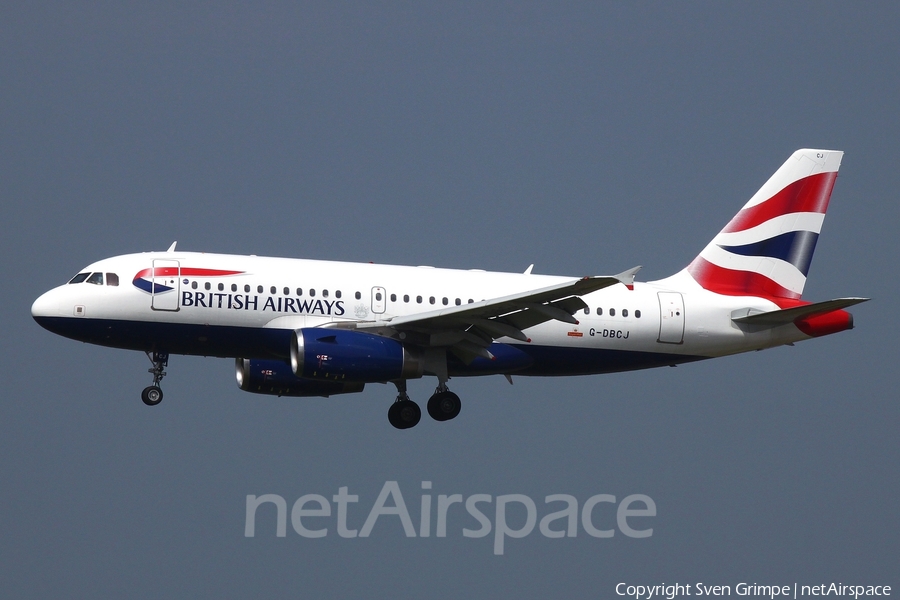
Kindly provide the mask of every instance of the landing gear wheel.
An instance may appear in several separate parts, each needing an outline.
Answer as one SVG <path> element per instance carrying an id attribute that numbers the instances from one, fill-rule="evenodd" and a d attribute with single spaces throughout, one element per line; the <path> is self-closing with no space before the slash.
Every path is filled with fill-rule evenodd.
<path id="1" fill-rule="evenodd" d="M 142 392 L 141 397 L 144 403 L 149 406 L 154 406 L 160 403 L 163 398 L 163 391 L 157 386 L 154 385 L 146 387 Z"/>
<path id="2" fill-rule="evenodd" d="M 459 398 L 455 393 L 448 391 L 438 392 L 431 396 L 427 404 L 427 409 L 430 416 L 437 421 L 446 421 L 455 418 L 460 413 L 461 407 L 461 402 Z"/>
<path id="3" fill-rule="evenodd" d="M 392 404 L 388 412 L 388 418 L 391 425 L 398 429 L 405 429 L 413 427 L 420 421 L 421 415 L 421 411 L 418 405 L 414 402 L 408 399 L 398 401 Z"/>

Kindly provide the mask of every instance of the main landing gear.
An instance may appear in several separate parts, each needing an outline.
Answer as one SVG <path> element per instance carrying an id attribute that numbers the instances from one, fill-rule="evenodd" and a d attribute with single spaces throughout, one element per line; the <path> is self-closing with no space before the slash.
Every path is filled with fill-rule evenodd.
<path id="1" fill-rule="evenodd" d="M 445 383 L 441 383 L 427 402 L 427 409 L 429 414 L 435 421 L 445 421 L 453 419 L 460 413 L 461 407 L 461 402 L 459 397 L 448 389 Z"/>
<path id="2" fill-rule="evenodd" d="M 147 355 L 153 366 L 153 367 L 147 371 L 153 375 L 153 384 L 147 387 L 142 391 L 141 398 L 144 403 L 149 406 L 154 406 L 160 403 L 163 398 L 163 393 L 159 385 L 162 379 L 166 374 L 164 369 L 167 365 L 169 356 L 168 353 L 158 352 L 153 352 L 152 356 L 148 351 Z"/>
<path id="3" fill-rule="evenodd" d="M 398 429 L 407 429 L 415 426 L 421 420 L 421 410 L 417 404 L 409 399 L 406 389 L 406 380 L 395 382 L 398 392 L 397 398 L 388 411 L 388 418 L 391 425 Z M 430 416 L 437 421 L 445 421 L 455 418 L 461 411 L 461 402 L 459 397 L 448 389 L 445 382 L 441 382 L 435 392 L 427 402 L 427 409 Z"/>
<path id="4" fill-rule="evenodd" d="M 397 398 L 388 411 L 388 418 L 391 425 L 398 429 L 405 429 L 413 427 L 420 421 L 421 415 L 421 411 L 418 405 L 414 402 L 410 400 L 406 390 L 406 380 L 395 381 L 398 392 Z"/>

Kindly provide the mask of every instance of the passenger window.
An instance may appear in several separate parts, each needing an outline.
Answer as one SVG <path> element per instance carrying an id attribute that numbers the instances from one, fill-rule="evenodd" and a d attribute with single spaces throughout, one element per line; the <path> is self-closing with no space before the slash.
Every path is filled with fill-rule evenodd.
<path id="1" fill-rule="evenodd" d="M 461 300 L 460 298 L 456 298 L 455 301 L 455 305 L 457 305 L 457 306 L 461 305 Z"/>
<path id="2" fill-rule="evenodd" d="M 316 293 L 314 288 L 309 290 L 309 295 L 312 297 L 314 297 Z"/>
<path id="3" fill-rule="evenodd" d="M 590 313 L 590 309 L 587 307 L 585 307 L 584 312 L 585 315 L 588 315 Z"/>
<path id="4" fill-rule="evenodd" d="M 211 289 L 211 285 L 210 282 L 206 282 L 204 286 L 206 291 Z"/>
<path id="5" fill-rule="evenodd" d="M 435 297 L 430 297 L 429 300 L 430 304 L 435 304 Z"/>
<path id="6" fill-rule="evenodd" d="M 276 288 L 275 286 L 271 286 L 270 289 L 270 294 L 274 295 L 275 293 L 276 295 Z"/>
<path id="7" fill-rule="evenodd" d="M 598 316 L 602 316 L 603 314 L 603 310 L 600 306 L 596 309 L 596 313 Z"/>
<path id="8" fill-rule="evenodd" d="M 423 300 L 422 296 L 417 296 L 416 298 L 416 302 L 420 304 L 421 304 Z"/>
<path id="9" fill-rule="evenodd" d="M 361 294 L 358 290 L 356 293 L 355 291 L 355 299 L 359 300 L 360 298 L 361 300 Z"/>
<path id="10" fill-rule="evenodd" d="M 250 287 L 248 284 L 245 284 L 244 288 L 244 292 L 247 293 L 249 293 L 251 288 Z"/>
<path id="11" fill-rule="evenodd" d="M 218 291 L 224 291 L 224 285 L 223 283 L 219 283 L 217 287 L 218 289 Z"/>
<path id="12" fill-rule="evenodd" d="M 79 273 L 69 281 L 69 284 L 76 284 L 84 282 L 88 277 L 91 273 Z"/>
<path id="13" fill-rule="evenodd" d="M 611 316 L 615 316 L 616 311 L 614 310 L 616 309 L 612 308 L 609 311 L 609 315 Z"/>
<path id="14" fill-rule="evenodd" d="M 442 300 L 442 304 L 446 306 L 449 302 L 447 297 L 444 297 Z"/>
<path id="15" fill-rule="evenodd" d="M 284 287 L 283 290 L 283 295 L 287 296 L 290 295 L 290 290 L 288 287 Z"/>
<path id="16" fill-rule="evenodd" d="M 395 293 L 394 295 L 393 292 L 390 296 L 390 301 L 392 302 L 396 302 L 397 297 Z"/>
<path id="17" fill-rule="evenodd" d="M 638 309 L 639 310 L 635 310 L 635 318 L 640 318 L 641 316 L 641 311 Z"/>
<path id="18" fill-rule="evenodd" d="M 119 279 L 117 274 L 113 273 L 106 273 L 106 284 L 109 286 L 119 286 Z"/>
<path id="19" fill-rule="evenodd" d="M 335 297 L 339 299 L 342 297 L 342 294 L 340 290 L 337 290 L 335 293 Z"/>
<path id="20" fill-rule="evenodd" d="M 403 298 L 404 303 L 408 303 L 410 298 L 409 295 L 404 295 Z"/>
<path id="21" fill-rule="evenodd" d="M 191 284 L 191 288 L 193 289 L 197 289 L 198 287 L 198 283 L 197 281 L 193 281 Z"/>
<path id="22" fill-rule="evenodd" d="M 231 290 L 232 292 L 236 292 L 238 288 L 236 283 L 231 285 Z"/>
<path id="23" fill-rule="evenodd" d="M 297 296 L 301 296 L 303 295 L 302 288 L 297 288 L 296 290 L 296 294 Z"/>
<path id="24" fill-rule="evenodd" d="M 623 309 L 622 312 L 622 316 L 624 317 L 628 317 L 628 311 L 627 309 Z"/>
<path id="25" fill-rule="evenodd" d="M 258 285 L 257 288 L 257 293 L 263 293 L 263 287 L 262 285 Z"/>
<path id="26" fill-rule="evenodd" d="M 103 273 L 93 273 L 87 278 L 87 283 L 98 285 L 103 285 Z"/>
<path id="27" fill-rule="evenodd" d="M 474 301 L 473 299 L 468 299 L 468 303 L 470 304 L 475 302 Z"/>

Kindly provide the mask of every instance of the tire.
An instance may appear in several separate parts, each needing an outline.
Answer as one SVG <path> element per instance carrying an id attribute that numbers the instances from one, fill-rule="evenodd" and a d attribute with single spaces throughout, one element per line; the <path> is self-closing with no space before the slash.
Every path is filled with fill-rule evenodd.
<path id="1" fill-rule="evenodd" d="M 157 386 L 148 386 L 142 391 L 141 398 L 144 404 L 150 406 L 154 406 L 160 403 L 163 398 L 163 391 Z"/>
<path id="2" fill-rule="evenodd" d="M 402 400 L 391 405 L 388 412 L 388 418 L 391 425 L 398 429 L 407 429 L 415 426 L 421 420 L 421 410 L 417 404 L 409 400 Z"/>
<path id="3" fill-rule="evenodd" d="M 430 398 L 427 404 L 427 409 L 430 416 L 435 420 L 441 422 L 453 419 L 460 413 L 461 407 L 461 402 L 459 398 L 455 393 L 447 391 L 435 394 Z"/>
<path id="4" fill-rule="evenodd" d="M 388 413 L 388 420 L 392 426 L 398 429 L 404 429 L 403 425 L 399 417 L 399 411 L 398 402 L 394 402 L 389 408 Z"/>

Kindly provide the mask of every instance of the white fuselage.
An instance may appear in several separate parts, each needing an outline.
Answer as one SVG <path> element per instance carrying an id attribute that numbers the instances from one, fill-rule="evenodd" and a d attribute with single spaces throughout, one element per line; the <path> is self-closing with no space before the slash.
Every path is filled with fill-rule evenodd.
<path id="1" fill-rule="evenodd" d="M 263 338 L 247 335 L 253 341 L 241 346 L 244 333 L 267 331 L 272 333 L 358 321 L 389 323 L 393 319 L 551 286 L 573 278 L 541 275 L 183 252 L 122 255 L 91 264 L 81 272 L 107 274 L 103 284 L 84 282 L 59 286 L 37 299 L 32 312 L 43 326 L 69 337 L 117 347 L 188 354 L 250 358 L 285 358 L 289 348 L 267 347 L 280 345 L 279 336 Z M 719 295 L 703 289 L 682 272 L 665 280 L 635 284 L 631 290 L 621 283 L 581 297 L 588 307 L 575 313 L 578 325 L 551 320 L 527 329 L 529 343 L 503 338 L 496 341 L 534 352 L 535 365 L 521 374 L 559 375 L 597 373 L 671 364 L 781 345 L 810 338 L 792 324 L 754 331 L 733 324 L 734 312 L 748 309 L 763 312 L 779 308 L 764 298 Z M 562 365 L 541 366 L 544 357 L 558 350 L 579 358 Z M 590 351 L 608 351 L 626 357 L 645 356 L 653 359 L 632 361 L 592 359 Z M 176 265 L 178 276 L 155 276 L 150 269 Z M 155 294 L 154 283 L 171 289 Z M 109 285 L 112 273 L 119 285 Z"/>

